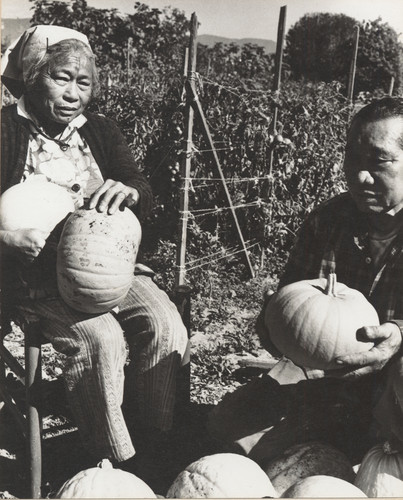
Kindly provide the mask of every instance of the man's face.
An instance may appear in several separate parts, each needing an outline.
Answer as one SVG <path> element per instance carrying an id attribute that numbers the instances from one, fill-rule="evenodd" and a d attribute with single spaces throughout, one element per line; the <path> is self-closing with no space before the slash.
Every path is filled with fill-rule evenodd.
<path id="1" fill-rule="evenodd" d="M 350 193 L 360 210 L 367 213 L 385 213 L 393 209 L 397 212 L 403 205 L 403 151 L 402 147 L 403 127 L 403 117 L 393 117 L 367 123 L 358 119 L 351 129 L 348 135 L 344 164 L 344 168 Z"/>

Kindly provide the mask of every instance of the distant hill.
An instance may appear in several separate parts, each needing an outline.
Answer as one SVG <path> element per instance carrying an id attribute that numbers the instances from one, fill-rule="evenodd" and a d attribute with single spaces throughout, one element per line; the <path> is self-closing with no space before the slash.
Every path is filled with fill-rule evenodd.
<path id="1" fill-rule="evenodd" d="M 13 19 L 9 18 L 5 18 L 1 20 L 1 43 L 6 46 L 19 37 L 30 25 L 30 18 L 21 18 Z"/>
<path id="2" fill-rule="evenodd" d="M 233 43 L 241 45 L 249 43 L 264 47 L 266 54 L 274 53 L 276 48 L 276 43 L 271 40 L 252 38 L 233 39 L 219 36 L 205 34 L 198 36 L 198 42 L 212 48 L 217 43 L 221 43 L 228 44 Z M 30 23 L 30 18 L 19 18 L 15 19 L 5 18 L 1 20 L 1 39 L 2 45 L 7 45 L 17 38 L 23 31 L 29 27 Z"/>
<path id="3" fill-rule="evenodd" d="M 220 43 L 227 44 L 233 43 L 241 45 L 248 44 L 253 44 L 264 47 L 266 53 L 270 54 L 275 52 L 276 48 L 276 44 L 274 41 L 270 40 L 254 38 L 250 38 L 234 39 L 212 35 L 198 35 L 198 42 L 205 45 L 209 47 L 213 47 L 216 43 Z"/>

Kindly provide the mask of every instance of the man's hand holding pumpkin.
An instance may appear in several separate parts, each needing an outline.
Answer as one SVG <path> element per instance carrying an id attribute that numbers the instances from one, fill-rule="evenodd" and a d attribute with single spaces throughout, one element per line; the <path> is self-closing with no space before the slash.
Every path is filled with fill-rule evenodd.
<path id="1" fill-rule="evenodd" d="M 373 342 L 374 345 L 371 350 L 336 358 L 336 361 L 340 369 L 326 371 L 326 375 L 330 376 L 348 378 L 355 378 L 381 370 L 387 364 L 389 360 L 399 352 L 402 344 L 402 336 L 401 331 L 398 325 L 392 322 L 387 322 L 377 326 L 369 326 L 361 328 L 357 332 L 357 338 L 361 341 Z"/>

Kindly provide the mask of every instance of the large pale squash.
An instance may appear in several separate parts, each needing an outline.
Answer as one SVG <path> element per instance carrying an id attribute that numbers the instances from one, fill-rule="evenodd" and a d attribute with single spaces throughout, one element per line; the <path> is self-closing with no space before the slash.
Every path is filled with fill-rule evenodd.
<path id="1" fill-rule="evenodd" d="M 403 497 L 403 453 L 392 449 L 389 442 L 377 445 L 370 449 L 364 457 L 358 471 L 354 484 L 367 494 L 368 497 Z"/>
<path id="2" fill-rule="evenodd" d="M 64 219 L 69 213 L 74 211 L 74 203 L 72 198 L 65 188 L 53 183 L 44 181 L 28 181 L 15 185 L 6 190 L 0 197 L 0 229 L 11 231 L 22 229 L 38 229 L 42 231 L 50 233 L 58 223 Z"/>
<path id="3" fill-rule="evenodd" d="M 284 492 L 282 496 L 284 498 L 365 498 L 366 496 L 359 488 L 348 482 L 341 479 L 330 476 L 322 475 L 315 475 L 304 478 L 298 481 Z"/>
<path id="4" fill-rule="evenodd" d="M 332 446 L 325 443 L 314 441 L 295 445 L 289 448 L 276 458 L 268 462 L 263 468 L 266 472 L 279 496 L 297 481 L 306 477 L 316 475 L 324 475 L 336 477 L 347 481 L 353 483 L 355 476 L 353 468 L 346 455 Z"/>
<path id="5" fill-rule="evenodd" d="M 58 247 L 57 254 L 57 282 L 60 295 L 67 304 L 77 310 L 89 313 L 102 313 L 111 310 L 121 302 L 129 290 L 131 285 L 137 254 L 141 239 L 141 226 L 135 215 L 128 209 L 120 210 L 111 215 L 94 210 L 88 210 L 83 208 L 72 213 L 65 223 Z"/>
<path id="6" fill-rule="evenodd" d="M 276 497 L 277 495 L 269 479 L 257 463 L 244 456 L 230 453 L 221 453 L 213 455 L 205 456 L 189 465 L 186 469 L 179 474 L 167 492 L 167 498 L 249 498 Z"/>
<path id="7" fill-rule="evenodd" d="M 316 369 L 332 369 L 340 367 L 334 361 L 336 357 L 370 350 L 374 345 L 370 342 L 364 342 L 357 340 L 356 335 L 357 330 L 362 327 L 379 325 L 379 320 L 376 310 L 367 300 L 362 293 L 336 281 L 336 275 L 332 272 L 327 279 L 306 280 L 290 284 L 282 288 L 270 299 L 265 312 L 265 324 L 268 330 L 271 340 L 278 350 L 298 365 Z"/>
<path id="8" fill-rule="evenodd" d="M 142 480 L 136 476 L 128 472 L 113 468 L 109 460 L 105 459 L 95 467 L 81 471 L 73 477 L 65 482 L 56 494 L 54 498 L 157 498 L 151 488 Z"/>

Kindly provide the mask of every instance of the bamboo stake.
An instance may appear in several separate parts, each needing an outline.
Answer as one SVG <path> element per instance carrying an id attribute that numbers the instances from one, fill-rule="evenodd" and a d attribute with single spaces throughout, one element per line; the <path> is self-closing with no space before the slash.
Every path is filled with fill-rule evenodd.
<path id="1" fill-rule="evenodd" d="M 388 95 L 391 96 L 393 95 L 394 86 L 395 82 L 395 79 L 393 75 L 391 75 L 391 77 L 390 82 Z"/>
<path id="2" fill-rule="evenodd" d="M 347 97 L 350 104 L 353 100 L 354 88 L 356 68 L 357 57 L 358 51 L 359 37 L 359 33 L 360 29 L 358 24 L 356 27 L 355 39 L 354 44 L 353 56 L 350 67 L 348 86 Z"/>
<path id="3" fill-rule="evenodd" d="M 180 205 L 180 216 L 178 232 L 178 241 L 179 243 L 176 262 L 177 266 L 175 277 L 175 282 L 176 286 L 185 284 L 186 272 L 185 267 L 187 236 L 189 197 L 189 182 L 191 167 L 191 154 L 194 114 L 193 108 L 187 100 L 186 106 L 184 131 L 185 129 L 184 153 L 182 159 L 180 170 L 181 178 Z M 198 24 L 196 15 L 194 12 L 191 17 L 190 26 L 190 35 L 189 48 L 187 58 L 185 54 L 184 69 L 184 76 L 188 79 L 193 78 L 196 68 L 197 32 Z"/>
<path id="4" fill-rule="evenodd" d="M 187 93 L 192 97 L 192 105 L 195 106 L 202 124 L 202 129 L 206 140 L 212 153 L 219 174 L 222 182 L 228 203 L 233 217 L 246 260 L 249 271 L 252 278 L 254 277 L 254 271 L 250 260 L 249 255 L 238 220 L 227 185 L 225 177 L 213 142 L 205 116 L 194 85 L 194 82 L 190 80 L 186 82 Z"/>
<path id="5" fill-rule="evenodd" d="M 127 73 L 127 82 L 128 86 L 130 84 L 131 64 L 131 55 L 132 43 L 132 39 L 133 38 L 129 37 L 127 43 L 127 69 L 126 67 Z"/>
<path id="6" fill-rule="evenodd" d="M 286 15 L 287 7 L 283 5 L 280 9 L 280 13 L 279 17 L 277 39 L 276 47 L 275 66 L 275 75 L 272 88 L 273 92 L 279 92 L 281 85 L 281 78 L 282 66 L 284 47 L 285 25 L 286 21 Z M 275 134 L 277 125 L 278 109 L 277 105 L 275 103 L 273 111 L 273 116 L 270 128 L 272 133 Z M 273 152 L 274 148 L 270 148 L 269 153 L 269 176 L 272 172 L 273 160 Z"/>

